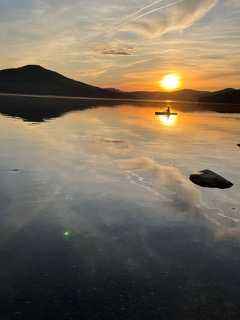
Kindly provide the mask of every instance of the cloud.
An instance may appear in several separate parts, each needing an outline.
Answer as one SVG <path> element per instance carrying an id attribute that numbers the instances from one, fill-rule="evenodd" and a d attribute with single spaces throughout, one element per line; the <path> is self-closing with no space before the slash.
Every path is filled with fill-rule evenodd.
<path id="1" fill-rule="evenodd" d="M 135 17 L 133 21 L 122 27 L 123 30 L 127 31 L 131 31 L 137 33 L 142 33 L 145 35 L 154 37 L 173 31 L 181 30 L 185 29 L 189 27 L 202 18 L 216 5 L 219 0 L 204 0 L 200 1 L 192 0 L 180 0 L 170 3 L 165 6 L 158 7 L 142 14 L 139 16 Z"/>
<path id="2" fill-rule="evenodd" d="M 190 210 L 196 213 L 200 213 L 200 209 L 207 209 L 201 199 L 201 194 L 190 182 L 186 177 L 184 177 L 178 169 L 174 167 L 160 165 L 153 160 L 145 157 L 140 158 L 124 160 L 119 160 L 118 163 L 121 169 L 127 170 L 129 175 L 129 179 L 136 179 L 142 186 L 151 191 L 155 193 L 159 191 L 159 196 L 163 193 L 165 193 L 166 200 L 171 202 L 173 206 L 178 208 L 178 210 L 185 211 Z M 146 172 L 152 179 L 151 184 L 146 183 L 145 179 L 143 177 Z"/>
<path id="3" fill-rule="evenodd" d="M 102 52 L 102 54 L 107 55 L 118 55 L 127 56 L 132 55 L 132 52 L 130 50 L 120 49 L 104 49 Z"/>
<path id="4" fill-rule="evenodd" d="M 135 53 L 134 48 L 133 46 L 127 43 L 122 41 L 115 40 L 110 43 L 100 46 L 99 51 L 104 55 L 113 55 L 128 56 L 133 55 L 131 54 Z"/>
<path id="5" fill-rule="evenodd" d="M 141 14 L 136 16 L 134 19 L 134 21 L 138 20 L 153 13 L 158 12 L 171 7 L 175 6 L 180 3 L 184 2 L 186 0 L 177 0 L 177 1 L 169 3 L 169 4 L 155 8 L 150 10 L 146 12 L 141 13 Z"/>

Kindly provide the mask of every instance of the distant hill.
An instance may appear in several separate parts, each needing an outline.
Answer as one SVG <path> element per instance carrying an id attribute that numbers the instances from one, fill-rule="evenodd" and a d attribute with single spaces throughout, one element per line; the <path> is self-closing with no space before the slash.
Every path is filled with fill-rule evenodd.
<path id="1" fill-rule="evenodd" d="M 201 102 L 220 103 L 225 103 L 240 104 L 240 90 L 238 89 L 228 88 L 223 90 L 211 93 L 208 93 L 208 94 L 204 96 L 199 98 L 200 103 Z"/>
<path id="2" fill-rule="evenodd" d="M 227 89 L 213 93 L 205 91 L 187 90 L 181 90 L 173 92 L 146 91 L 126 92 L 113 88 L 101 88 L 68 78 L 56 72 L 49 70 L 37 65 L 28 65 L 19 68 L 0 70 L 0 93 L 23 94 L 46 95 L 80 97 L 105 98 L 122 99 L 164 100 L 181 100 L 190 101 L 209 102 L 240 103 L 240 90 L 231 89 Z"/>
<path id="3" fill-rule="evenodd" d="M 180 90 L 172 92 L 148 91 L 150 92 L 144 91 L 128 92 L 128 96 L 132 98 L 133 99 L 143 99 L 162 100 L 179 100 L 194 101 L 198 101 L 199 97 L 200 98 L 210 93 L 206 91 L 199 91 L 187 89 L 183 89 L 185 90 Z"/>

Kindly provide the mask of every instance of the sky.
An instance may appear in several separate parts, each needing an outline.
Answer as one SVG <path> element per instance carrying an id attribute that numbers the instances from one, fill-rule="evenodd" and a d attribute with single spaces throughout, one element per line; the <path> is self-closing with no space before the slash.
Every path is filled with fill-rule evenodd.
<path id="1" fill-rule="evenodd" d="M 38 64 L 50 69 L 55 70 L 69 77 L 101 87 L 113 87 L 125 90 L 159 90 L 159 81 L 166 73 L 180 73 L 183 88 L 206 90 L 216 90 L 228 87 L 240 88 L 240 0 L 234 0 L 57 0 L 0 0 L 0 37 L 1 45 L 0 68 L 2 69 L 30 64 Z"/>

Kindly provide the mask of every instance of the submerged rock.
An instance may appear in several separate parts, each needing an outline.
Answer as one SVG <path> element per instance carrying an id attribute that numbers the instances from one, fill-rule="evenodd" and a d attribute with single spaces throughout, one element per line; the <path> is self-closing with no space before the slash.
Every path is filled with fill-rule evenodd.
<path id="1" fill-rule="evenodd" d="M 16 168 L 8 170 L 8 172 L 15 173 L 20 172 L 20 169 L 14 169 Z"/>
<path id="2" fill-rule="evenodd" d="M 240 147 L 240 144 L 237 144 L 238 147 Z"/>
<path id="3" fill-rule="evenodd" d="M 190 180 L 194 183 L 202 187 L 213 188 L 225 189 L 230 188 L 233 186 L 233 183 L 232 183 L 216 173 L 210 170 L 203 170 L 198 173 L 190 175 Z"/>

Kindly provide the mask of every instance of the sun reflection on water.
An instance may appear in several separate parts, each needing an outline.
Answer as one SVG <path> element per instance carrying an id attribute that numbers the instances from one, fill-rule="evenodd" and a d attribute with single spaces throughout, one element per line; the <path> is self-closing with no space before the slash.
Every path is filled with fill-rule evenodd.
<path id="1" fill-rule="evenodd" d="M 159 115 L 158 118 L 162 125 L 163 124 L 165 126 L 169 126 L 167 127 L 174 126 L 176 124 L 177 120 L 177 115 Z"/>

